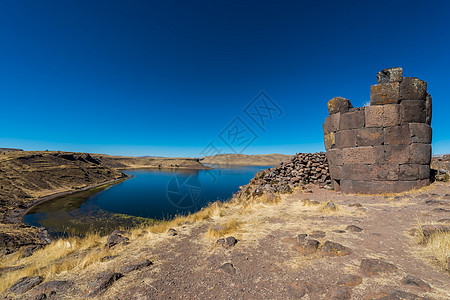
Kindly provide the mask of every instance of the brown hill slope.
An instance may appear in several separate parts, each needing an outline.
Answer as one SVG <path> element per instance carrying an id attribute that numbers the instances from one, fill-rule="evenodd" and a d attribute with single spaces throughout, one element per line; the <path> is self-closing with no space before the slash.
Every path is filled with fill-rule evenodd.
<path id="1" fill-rule="evenodd" d="M 283 161 L 289 160 L 293 155 L 275 154 L 249 155 L 241 154 L 217 154 L 219 155 L 208 156 L 203 158 L 202 163 L 206 164 L 235 165 L 251 165 L 266 166 L 270 166 L 278 164 Z"/>
<path id="2" fill-rule="evenodd" d="M 151 157 L 147 156 L 143 157 L 112 156 L 107 155 L 91 154 L 94 158 L 98 159 L 105 165 L 117 169 L 129 169 L 152 168 L 174 168 L 197 169 L 210 169 L 201 163 L 195 158 L 177 158 L 155 157 Z"/>

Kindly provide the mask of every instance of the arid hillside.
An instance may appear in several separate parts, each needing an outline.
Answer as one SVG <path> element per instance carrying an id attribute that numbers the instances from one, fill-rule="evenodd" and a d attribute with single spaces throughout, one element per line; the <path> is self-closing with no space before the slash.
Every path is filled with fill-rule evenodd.
<path id="1" fill-rule="evenodd" d="M 197 169 L 210 169 L 201 163 L 195 158 L 177 158 L 155 157 L 151 157 L 147 156 L 141 157 L 113 156 L 96 154 L 91 154 L 94 158 L 98 159 L 106 166 L 117 169 L 129 169 L 152 168 L 174 168 Z"/>
<path id="2" fill-rule="evenodd" d="M 201 163 L 215 165 L 213 164 L 226 165 L 245 165 L 266 166 L 270 166 L 278 164 L 284 161 L 288 160 L 292 157 L 291 155 L 277 154 L 250 155 L 241 154 L 217 154 L 219 155 L 208 156 L 203 159 Z"/>

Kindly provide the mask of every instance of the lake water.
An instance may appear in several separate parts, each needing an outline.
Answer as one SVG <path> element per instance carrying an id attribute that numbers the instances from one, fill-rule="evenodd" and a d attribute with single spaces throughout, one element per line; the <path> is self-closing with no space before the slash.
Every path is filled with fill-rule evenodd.
<path id="1" fill-rule="evenodd" d="M 95 230 L 105 234 L 119 227 L 130 227 L 150 221 L 146 218 L 161 220 L 161 219 L 169 219 L 178 214 L 185 214 L 195 212 L 210 203 L 218 200 L 226 201 L 238 190 L 239 186 L 247 184 L 252 177 L 260 170 L 268 168 L 270 166 L 240 166 L 236 167 L 218 167 L 211 170 L 127 170 L 126 173 L 135 177 L 102 190 L 101 189 L 65 196 L 48 201 L 34 207 L 23 219 L 25 224 L 46 227 L 51 235 L 56 236 L 71 234 L 82 235 L 89 231 Z"/>

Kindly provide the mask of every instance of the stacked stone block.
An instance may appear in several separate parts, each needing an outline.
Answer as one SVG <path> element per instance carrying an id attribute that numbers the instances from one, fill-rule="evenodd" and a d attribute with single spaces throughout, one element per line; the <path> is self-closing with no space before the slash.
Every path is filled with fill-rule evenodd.
<path id="1" fill-rule="evenodd" d="M 427 83 L 417 78 L 411 77 L 403 77 L 403 70 L 399 68 L 390 68 L 377 73 L 378 84 L 371 86 L 370 105 L 365 107 L 354 108 L 348 99 L 338 97 L 331 99 L 328 103 L 329 115 L 323 125 L 326 153 L 333 186 L 335 190 L 340 190 L 345 193 L 357 193 L 370 194 L 400 192 L 415 188 L 419 188 L 429 184 L 430 174 L 432 127 L 431 126 L 431 97 L 427 92 Z"/>

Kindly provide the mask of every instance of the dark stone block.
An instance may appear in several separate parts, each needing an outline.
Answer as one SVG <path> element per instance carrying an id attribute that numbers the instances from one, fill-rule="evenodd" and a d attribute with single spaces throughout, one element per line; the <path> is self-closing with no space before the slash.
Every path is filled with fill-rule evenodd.
<path id="1" fill-rule="evenodd" d="M 356 131 L 354 130 L 344 130 L 342 131 L 338 131 L 335 136 L 336 148 L 341 148 L 356 147 Z"/>
<path id="2" fill-rule="evenodd" d="M 403 71 L 401 67 L 395 67 L 393 68 L 388 68 L 381 71 L 377 73 L 377 82 L 379 83 L 398 82 L 402 81 L 403 77 Z"/>
<path id="3" fill-rule="evenodd" d="M 386 163 L 395 165 L 404 164 L 408 163 L 410 159 L 410 146 L 408 145 L 385 145 L 384 147 L 385 161 Z"/>
<path id="4" fill-rule="evenodd" d="M 342 167 L 342 178 L 353 180 L 360 180 L 364 177 L 364 180 L 371 180 L 372 168 L 370 165 L 356 164 L 344 164 Z"/>
<path id="5" fill-rule="evenodd" d="M 383 106 L 381 105 L 373 105 L 365 107 L 365 126 L 368 127 L 383 127 Z"/>
<path id="6" fill-rule="evenodd" d="M 384 144 L 387 145 L 409 145 L 411 142 L 411 137 L 410 133 L 409 126 L 408 124 L 403 124 L 405 125 L 384 128 Z"/>
<path id="7" fill-rule="evenodd" d="M 409 145 L 385 145 L 384 148 L 384 154 L 385 162 L 389 164 L 392 164 L 397 165 L 409 163 L 409 154 L 410 152 Z"/>
<path id="8" fill-rule="evenodd" d="M 340 114 L 340 122 L 339 129 L 342 130 L 346 130 L 363 128 L 365 123 L 364 113 L 364 109 L 359 109 L 345 113 Z"/>
<path id="9" fill-rule="evenodd" d="M 369 146 L 364 146 L 366 147 L 359 147 L 347 148 L 343 149 L 343 159 L 344 165 L 347 164 L 374 164 L 375 162 L 375 158 L 374 151 L 373 147 Z"/>
<path id="10" fill-rule="evenodd" d="M 336 97 L 329 100 L 328 105 L 328 110 L 330 115 L 337 113 L 341 113 L 349 111 L 349 109 L 353 108 L 352 104 L 351 104 L 350 100 L 347 99 L 342 97 Z"/>
<path id="11" fill-rule="evenodd" d="M 372 165 L 372 169 L 371 171 L 370 178 L 380 181 L 395 181 L 399 179 L 399 165 L 393 164 L 374 164 L 376 165 Z"/>
<path id="12" fill-rule="evenodd" d="M 326 117 L 324 125 L 324 132 L 325 134 L 339 130 L 339 127 L 340 113 L 337 113 Z"/>
<path id="13" fill-rule="evenodd" d="M 410 145 L 410 162 L 416 164 L 430 164 L 431 160 L 431 145 L 429 144 L 414 143 Z"/>
<path id="14" fill-rule="evenodd" d="M 410 123 L 409 126 L 411 135 L 411 139 L 412 143 L 425 143 L 430 144 L 432 140 L 432 127 L 425 123 Z"/>
<path id="15" fill-rule="evenodd" d="M 426 115 L 426 123 L 429 125 L 431 125 L 432 115 L 432 100 L 431 95 L 427 93 L 425 105 Z"/>
<path id="16" fill-rule="evenodd" d="M 377 194 L 389 192 L 393 192 L 396 187 L 396 181 L 373 181 L 351 180 L 341 180 L 341 191 L 344 193 L 349 193 L 372 194 Z"/>
<path id="17" fill-rule="evenodd" d="M 401 192 L 408 191 L 413 189 L 417 189 L 423 187 L 430 184 L 428 179 L 424 179 L 424 180 L 403 181 L 396 181 L 395 184 L 395 188 L 394 192 L 398 193 Z"/>
<path id="18" fill-rule="evenodd" d="M 330 165 L 329 168 L 330 173 L 331 177 L 335 180 L 340 180 L 342 177 L 342 167 L 340 166 L 334 166 Z"/>
<path id="19" fill-rule="evenodd" d="M 376 105 L 395 104 L 399 103 L 400 89 L 400 84 L 397 82 L 390 82 L 388 83 L 380 83 L 376 85 L 372 85 L 371 88 L 370 101 L 370 105 Z"/>
<path id="20" fill-rule="evenodd" d="M 401 83 L 400 84 L 400 99 L 403 100 L 424 100 L 426 99 L 427 91 L 427 82 L 426 82 L 414 77 L 404 77 Z"/>
<path id="21" fill-rule="evenodd" d="M 332 165 L 339 166 L 343 164 L 342 150 L 340 149 L 331 149 L 326 152 L 327 161 L 330 166 Z"/>
<path id="22" fill-rule="evenodd" d="M 426 122 L 426 118 L 425 101 L 421 100 L 409 100 L 407 101 L 402 101 L 400 105 L 402 123 L 424 123 Z"/>
<path id="23" fill-rule="evenodd" d="M 429 179 L 430 177 L 430 165 L 419 165 L 419 179 Z"/>
<path id="24" fill-rule="evenodd" d="M 382 145 L 384 141 L 383 129 L 381 128 L 363 128 L 361 129 L 357 129 L 356 132 L 356 143 L 358 147 L 363 146 L 369 146 Z"/>
<path id="25" fill-rule="evenodd" d="M 400 109 L 400 105 L 398 104 L 388 104 L 383 106 L 383 110 L 382 121 L 383 127 L 387 127 L 396 126 L 400 125 L 401 121 Z"/>
<path id="26" fill-rule="evenodd" d="M 403 164 L 405 165 L 400 165 L 399 170 L 399 180 L 401 180 L 410 181 L 419 179 L 419 166 L 416 164 Z"/>
<path id="27" fill-rule="evenodd" d="M 374 152 L 375 163 L 384 163 L 385 161 L 385 146 L 383 145 L 379 146 L 373 146 Z"/>

